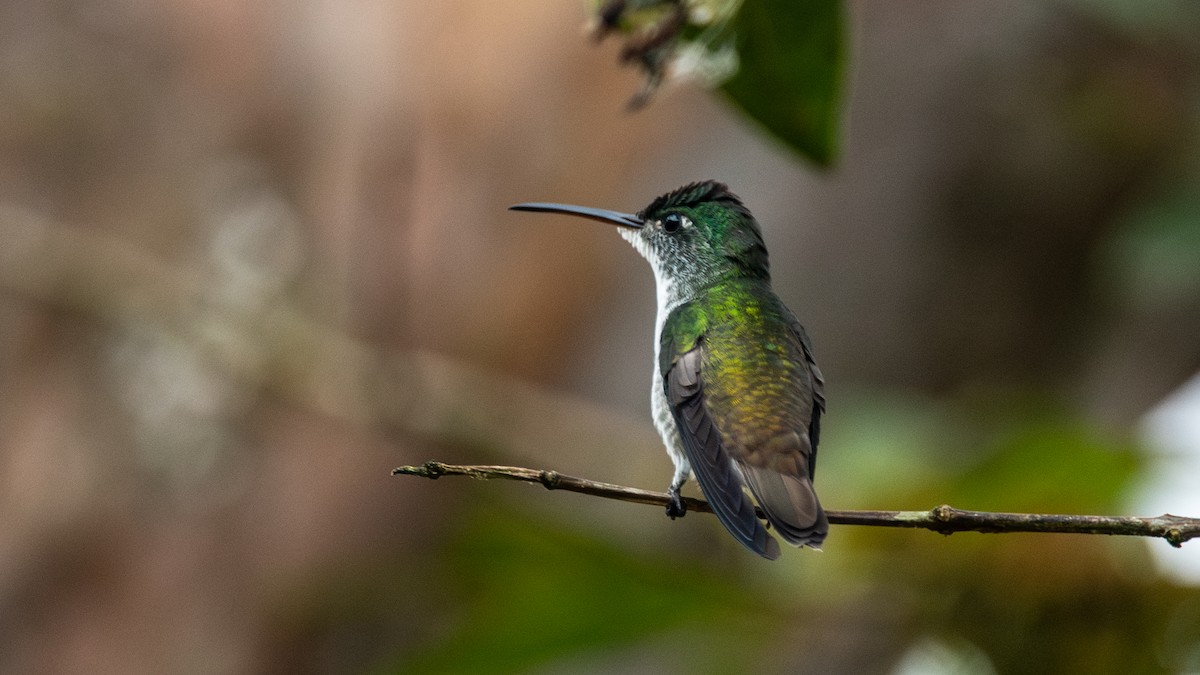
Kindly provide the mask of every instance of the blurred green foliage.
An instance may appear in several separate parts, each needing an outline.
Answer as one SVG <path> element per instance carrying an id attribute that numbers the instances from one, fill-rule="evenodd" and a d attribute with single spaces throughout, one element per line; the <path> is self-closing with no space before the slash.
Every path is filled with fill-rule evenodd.
<path id="1" fill-rule="evenodd" d="M 586 670 L 618 665 L 624 659 L 655 666 L 655 672 L 731 672 L 762 648 L 775 616 L 783 612 L 762 591 L 712 569 L 674 559 L 666 552 L 654 556 L 638 555 L 629 546 L 580 531 L 577 524 L 558 522 L 495 502 L 464 519 L 468 524 L 447 549 L 443 606 L 456 608 L 442 639 L 433 641 L 430 647 L 388 664 L 379 671 L 408 673 L 521 672 L 576 663 Z M 638 509 L 649 518 L 651 511 Z"/>
<path id="2" fill-rule="evenodd" d="M 1200 291 L 1200 189 L 1200 167 L 1190 171 L 1187 180 L 1163 189 L 1161 194 L 1132 210 L 1125 218 L 1122 226 L 1105 251 L 1107 269 L 1111 270 L 1111 291 L 1132 303 L 1143 306 L 1161 306 L 1185 300 Z"/>

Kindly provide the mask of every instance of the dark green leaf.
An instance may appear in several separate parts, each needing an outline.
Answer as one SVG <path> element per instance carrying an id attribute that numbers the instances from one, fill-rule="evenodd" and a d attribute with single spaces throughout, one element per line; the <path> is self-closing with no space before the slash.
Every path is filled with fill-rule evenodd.
<path id="1" fill-rule="evenodd" d="M 830 165 L 836 154 L 842 78 L 844 67 L 843 16 L 841 0 L 745 0 L 735 22 L 737 46 L 740 62 L 739 73 L 722 87 L 733 102 L 788 146 L 822 166 Z"/>

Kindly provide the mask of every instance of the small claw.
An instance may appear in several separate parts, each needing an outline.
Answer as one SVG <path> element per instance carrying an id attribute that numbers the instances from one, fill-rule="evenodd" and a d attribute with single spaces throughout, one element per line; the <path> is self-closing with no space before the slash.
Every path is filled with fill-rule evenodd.
<path id="1" fill-rule="evenodd" d="M 671 488 L 668 492 L 670 500 L 666 508 L 666 514 L 669 518 L 674 519 L 683 517 L 687 513 L 687 508 L 679 492 L 678 488 Z"/>

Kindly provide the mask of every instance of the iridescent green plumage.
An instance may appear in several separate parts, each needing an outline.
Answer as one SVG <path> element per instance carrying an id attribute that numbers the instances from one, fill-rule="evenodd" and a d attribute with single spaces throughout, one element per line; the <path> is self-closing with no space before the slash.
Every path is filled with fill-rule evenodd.
<path id="1" fill-rule="evenodd" d="M 688 351 L 702 340 L 704 352 L 705 391 L 710 410 L 723 434 L 740 445 L 758 447 L 780 431 L 808 424 L 813 406 L 813 375 L 799 333 L 800 329 L 788 311 L 760 280 L 731 280 L 707 288 L 693 301 L 675 310 L 665 323 L 660 352 L 660 369 L 664 372 L 670 368 L 664 357 Z"/>
<path id="2" fill-rule="evenodd" d="M 766 280 L 735 277 L 701 290 L 692 301 L 679 306 L 667 316 L 660 339 L 659 368 L 670 400 L 671 375 L 687 354 L 698 354 L 704 411 L 719 434 L 720 454 L 711 459 L 710 481 L 719 481 L 718 470 L 727 463 L 749 487 L 777 531 L 790 543 L 818 547 L 829 527 L 811 486 L 823 401 L 820 378 L 801 326 L 770 290 Z M 698 465 L 705 462 L 704 439 L 688 438 L 687 425 L 675 415 L 685 453 L 707 496 L 717 504 Z M 731 514 L 744 508 L 737 493 L 725 495 Z M 766 557 L 775 557 L 770 546 L 756 547 L 751 536 L 750 547 Z"/>

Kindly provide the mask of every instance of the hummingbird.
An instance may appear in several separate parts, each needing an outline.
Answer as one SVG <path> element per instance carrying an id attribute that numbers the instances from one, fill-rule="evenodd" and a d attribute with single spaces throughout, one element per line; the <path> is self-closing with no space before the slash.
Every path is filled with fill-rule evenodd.
<path id="1" fill-rule="evenodd" d="M 824 381 L 803 326 L 771 289 L 767 250 L 758 223 L 743 202 L 722 183 L 710 180 L 689 184 L 658 197 L 636 214 L 567 204 L 530 202 L 514 205 L 510 210 L 567 214 L 616 225 L 619 233 L 650 263 L 656 279 L 657 309 L 651 400 L 653 419 L 674 466 L 666 513 L 673 520 L 687 513 L 679 491 L 693 474 L 719 521 L 743 546 L 768 559 L 779 558 L 780 546 L 755 513 L 754 497 L 771 526 L 788 544 L 818 548 L 828 533 L 828 521 L 812 485 L 821 420 L 825 408 Z"/>

